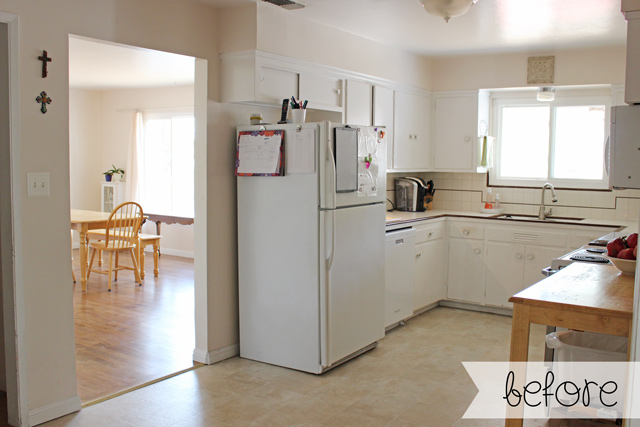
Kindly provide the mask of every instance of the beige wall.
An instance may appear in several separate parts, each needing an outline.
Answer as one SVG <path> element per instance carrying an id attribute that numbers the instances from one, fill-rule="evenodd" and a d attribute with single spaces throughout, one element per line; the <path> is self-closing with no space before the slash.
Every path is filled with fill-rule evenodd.
<path id="1" fill-rule="evenodd" d="M 295 14 L 275 6 L 259 3 L 222 9 L 219 29 L 221 41 L 220 45 L 221 53 L 233 52 L 254 49 L 365 74 L 425 89 L 431 89 L 431 60 L 423 56 L 401 51 L 373 41 L 305 19 L 298 18 Z"/>
<path id="2" fill-rule="evenodd" d="M 433 60 L 433 71 L 432 88 L 439 91 L 452 90 L 467 90 L 518 87 L 527 87 L 527 58 L 531 56 L 544 56 L 551 55 L 555 56 L 555 76 L 554 85 L 623 84 L 625 75 L 626 53 L 625 48 L 600 48 L 568 51 L 527 53 L 496 55 L 482 55 L 455 57 L 441 57 Z"/>
<path id="3" fill-rule="evenodd" d="M 15 226 L 20 243 L 16 257 L 24 261 L 24 267 L 18 262 L 18 284 L 24 295 L 25 332 L 20 338 L 24 344 L 22 372 L 29 410 L 34 417 L 43 417 L 74 401 L 76 394 L 75 359 L 69 244 L 69 206 L 70 202 L 69 151 L 68 35 L 73 34 L 203 58 L 209 61 L 209 98 L 212 102 L 218 98 L 218 61 L 216 41 L 216 10 L 204 4 L 166 0 L 63 0 L 55 2 L 7 0 L 0 5 L 0 11 L 19 15 L 20 35 L 20 85 L 17 95 L 20 101 L 19 146 L 20 162 L 16 167 L 20 222 Z M 209 170 L 207 177 L 209 196 L 222 206 L 232 206 L 236 199 L 228 189 L 232 179 L 216 180 L 216 174 L 230 175 L 231 166 L 228 148 L 229 140 L 220 140 L 216 129 L 210 125 L 208 138 L 212 160 L 223 158 L 214 164 L 229 163 L 224 171 Z M 233 305 L 235 265 L 233 260 L 225 259 L 225 263 L 211 263 L 221 276 L 209 275 L 216 289 L 225 291 L 229 298 L 218 302 L 222 306 Z M 26 198 L 26 172 L 50 172 L 51 196 L 43 198 Z M 217 341 L 221 346 L 237 342 L 236 320 L 225 318 L 210 326 L 210 341 L 220 331 L 225 338 Z M 236 220 L 231 209 L 221 209 L 215 216 L 216 226 L 232 230 Z M 48 79 L 41 79 L 41 63 L 36 59 L 45 48 L 53 58 Z M 46 115 L 41 113 L 33 98 L 44 89 L 53 100 Z M 211 247 L 233 248 L 234 238 L 213 236 L 209 243 Z"/>
<path id="4" fill-rule="evenodd" d="M 70 167 L 69 171 L 70 181 L 70 205 L 71 209 L 100 210 L 101 205 L 99 181 L 101 177 L 100 170 L 102 162 L 103 128 L 102 121 L 102 92 L 85 90 L 70 90 L 69 101 L 69 147 Z"/>

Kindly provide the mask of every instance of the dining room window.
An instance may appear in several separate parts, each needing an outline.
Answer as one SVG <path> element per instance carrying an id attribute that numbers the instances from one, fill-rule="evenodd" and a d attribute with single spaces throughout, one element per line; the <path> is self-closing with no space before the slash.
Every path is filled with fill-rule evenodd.
<path id="1" fill-rule="evenodd" d="M 193 109 L 184 111 L 158 112 L 144 113 L 143 154 L 140 164 L 141 185 L 140 198 L 145 212 L 175 216 L 194 217 L 194 121 Z"/>
<path id="2" fill-rule="evenodd" d="M 604 166 L 605 143 L 608 136 L 608 127 L 611 98 L 603 96 L 560 96 L 551 102 L 535 101 L 535 94 L 530 97 L 516 98 L 495 98 L 493 104 L 494 125 L 493 130 L 496 137 L 494 153 L 493 170 L 490 174 L 490 180 L 493 185 L 508 185 L 537 187 L 549 182 L 559 187 L 572 188 L 608 188 L 608 179 Z"/>

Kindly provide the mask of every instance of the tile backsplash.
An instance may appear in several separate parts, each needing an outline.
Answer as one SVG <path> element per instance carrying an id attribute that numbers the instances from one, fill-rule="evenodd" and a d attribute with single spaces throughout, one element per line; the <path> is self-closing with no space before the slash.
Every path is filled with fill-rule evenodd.
<path id="1" fill-rule="evenodd" d="M 556 190 L 557 203 L 551 203 L 551 193 L 547 190 L 545 198 L 545 207 L 553 209 L 554 216 L 637 221 L 640 217 L 640 190 L 620 190 L 604 191 L 570 190 Z M 415 176 L 428 180 L 433 180 L 436 190 L 432 209 L 479 212 L 487 199 L 487 173 L 428 172 L 422 173 L 390 173 L 387 177 L 387 198 L 395 203 L 394 178 L 406 176 Z M 494 196 L 500 194 L 501 204 L 505 213 L 538 215 L 542 188 L 490 187 Z"/>

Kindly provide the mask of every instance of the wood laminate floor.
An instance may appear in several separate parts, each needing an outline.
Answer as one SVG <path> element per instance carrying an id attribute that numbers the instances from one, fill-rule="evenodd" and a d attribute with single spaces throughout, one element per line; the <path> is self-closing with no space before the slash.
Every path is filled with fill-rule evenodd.
<path id="1" fill-rule="evenodd" d="M 73 286 L 78 392 L 83 404 L 148 382 L 193 366 L 192 355 L 195 343 L 194 330 L 194 285 L 193 260 L 164 254 L 160 258 L 160 274 L 156 279 L 153 275 L 153 257 L 147 254 L 146 276 L 142 287 L 135 284 L 133 272 L 129 269 L 119 272 L 118 279 L 112 286 L 112 292 L 107 291 L 107 276 L 92 273 L 87 284 L 87 292 L 83 294 L 79 281 Z M 79 254 L 76 250 L 73 267 L 76 277 L 80 278 Z"/>

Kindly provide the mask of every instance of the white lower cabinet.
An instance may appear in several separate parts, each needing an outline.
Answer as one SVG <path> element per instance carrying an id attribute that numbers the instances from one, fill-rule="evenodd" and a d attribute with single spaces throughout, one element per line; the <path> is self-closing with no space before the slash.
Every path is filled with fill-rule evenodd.
<path id="1" fill-rule="evenodd" d="M 484 241 L 480 240 L 460 238 L 450 238 L 449 243 L 449 259 L 447 289 L 447 298 L 453 300 L 482 304 L 484 300 L 484 282 L 483 278 L 484 264 Z"/>
<path id="2" fill-rule="evenodd" d="M 446 247 L 444 237 L 444 223 L 431 226 L 418 226 L 416 235 L 415 258 L 413 304 L 413 308 L 414 312 L 427 306 L 438 302 L 446 298 L 446 267 L 447 260 Z"/>

